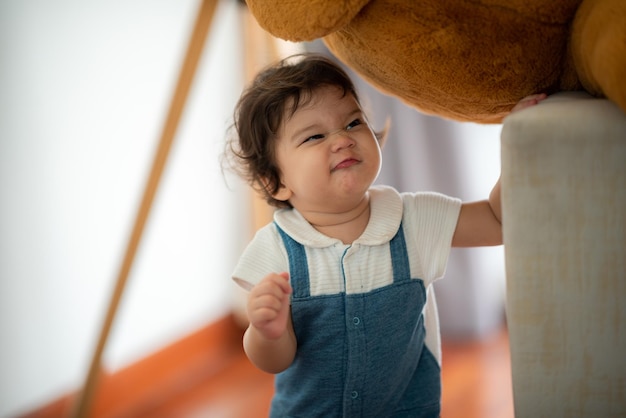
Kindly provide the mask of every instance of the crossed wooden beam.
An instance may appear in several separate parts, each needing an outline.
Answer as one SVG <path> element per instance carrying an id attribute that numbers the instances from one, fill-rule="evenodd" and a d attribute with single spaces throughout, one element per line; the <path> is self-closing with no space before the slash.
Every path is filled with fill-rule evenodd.
<path id="1" fill-rule="evenodd" d="M 158 147 L 153 162 L 151 170 L 135 220 L 131 235 L 127 244 L 126 251 L 118 274 L 116 283 L 100 333 L 99 337 L 82 390 L 79 394 L 74 408 L 71 413 L 73 418 L 88 418 L 97 385 L 100 372 L 102 355 L 123 294 L 130 270 L 134 260 L 152 205 L 182 114 L 215 11 L 218 0 L 202 0 L 179 75 L 176 87 L 162 131 Z"/>
<path id="2" fill-rule="evenodd" d="M 99 378 L 102 357 L 128 278 L 152 205 L 181 118 L 217 5 L 220 0 L 202 0 L 179 75 L 176 87 L 162 131 L 159 143 L 134 224 L 118 274 L 115 286 L 84 383 L 71 413 L 71 418 L 88 418 Z M 244 26 L 245 30 L 244 45 L 246 69 L 246 79 L 250 80 L 259 68 L 267 62 L 276 59 L 280 55 L 276 47 L 275 38 L 260 28 L 250 13 L 246 11 Z M 259 197 L 252 198 L 253 222 L 255 230 L 271 219 L 271 210 Z M 245 8 L 245 2 L 241 0 L 241 5 Z"/>

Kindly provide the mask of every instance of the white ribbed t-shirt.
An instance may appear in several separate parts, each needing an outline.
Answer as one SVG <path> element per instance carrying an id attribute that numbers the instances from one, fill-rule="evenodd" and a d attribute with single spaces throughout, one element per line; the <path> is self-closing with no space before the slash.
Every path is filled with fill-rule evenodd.
<path id="1" fill-rule="evenodd" d="M 309 269 L 310 295 L 316 296 L 340 293 L 355 294 L 369 292 L 392 283 L 393 273 L 389 244 L 402 223 L 412 278 L 422 280 L 428 292 L 428 299 L 424 310 L 427 346 L 440 363 L 441 355 L 438 316 L 432 283 L 444 275 L 462 201 L 437 193 L 428 192 L 412 193 L 399 193 L 389 186 L 375 186 L 370 189 L 370 220 L 363 234 L 351 244 L 344 244 L 339 240 L 322 234 L 306 221 L 296 209 L 283 209 L 275 212 L 274 222 L 260 229 L 242 255 L 233 274 L 235 281 L 248 290 L 271 272 L 289 272 L 289 262 L 286 250 L 277 228 L 276 223 L 295 240 L 304 246 Z"/>

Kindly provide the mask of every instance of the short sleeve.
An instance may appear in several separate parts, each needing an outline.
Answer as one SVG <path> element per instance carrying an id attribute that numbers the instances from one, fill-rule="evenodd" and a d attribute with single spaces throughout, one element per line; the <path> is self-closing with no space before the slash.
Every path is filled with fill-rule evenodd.
<path id="1" fill-rule="evenodd" d="M 431 283 L 444 275 L 450 252 L 452 240 L 457 224 L 461 206 L 460 199 L 449 197 L 442 194 L 429 192 L 430 193 L 408 193 L 403 195 L 404 207 L 405 234 L 409 251 L 413 254 L 411 270 L 427 283 Z"/>
<path id="2" fill-rule="evenodd" d="M 246 290 L 249 290 L 268 274 L 289 271 L 288 261 L 286 251 L 274 224 L 272 223 L 258 230 L 253 239 L 246 248 L 239 259 L 232 275 L 233 280 L 240 286 Z"/>

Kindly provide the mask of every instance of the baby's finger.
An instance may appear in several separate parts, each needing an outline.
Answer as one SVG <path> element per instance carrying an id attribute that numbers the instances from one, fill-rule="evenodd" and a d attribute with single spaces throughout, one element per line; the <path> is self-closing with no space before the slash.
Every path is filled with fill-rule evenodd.
<path id="1" fill-rule="evenodd" d="M 268 294 L 264 294 L 252 299 L 249 304 L 251 310 L 260 309 L 272 309 L 278 312 L 282 308 L 282 304 L 283 304 L 282 300 L 274 295 Z"/>
<path id="2" fill-rule="evenodd" d="M 291 294 L 292 290 L 290 283 L 289 277 L 290 277 L 288 272 L 282 272 L 278 274 L 281 278 L 283 280 L 279 280 L 278 282 L 281 288 L 285 294 Z"/>
<path id="3" fill-rule="evenodd" d="M 278 317 L 278 311 L 268 308 L 260 308 L 256 309 L 250 313 L 250 322 L 257 327 L 260 327 L 274 320 Z"/>

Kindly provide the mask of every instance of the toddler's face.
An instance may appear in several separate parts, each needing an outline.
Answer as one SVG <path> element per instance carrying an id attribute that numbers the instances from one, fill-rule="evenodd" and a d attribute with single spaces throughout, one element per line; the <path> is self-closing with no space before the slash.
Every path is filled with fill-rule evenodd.
<path id="1" fill-rule="evenodd" d="M 343 96 L 343 91 L 336 87 L 326 86 L 315 91 L 311 100 L 305 105 L 299 108 L 290 118 L 286 118 L 279 132 L 276 150 L 277 161 L 281 171 L 281 187 L 274 197 L 280 200 L 288 200 L 297 210 L 341 211 L 360 201 L 379 173 L 381 162 L 381 150 L 377 139 L 355 98 L 350 94 Z"/>

